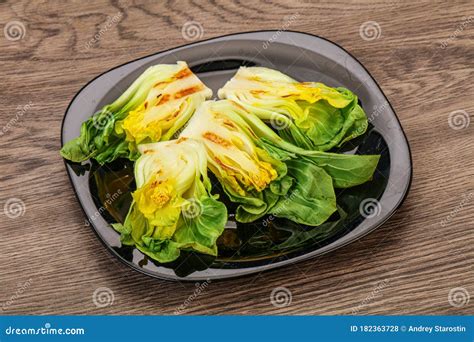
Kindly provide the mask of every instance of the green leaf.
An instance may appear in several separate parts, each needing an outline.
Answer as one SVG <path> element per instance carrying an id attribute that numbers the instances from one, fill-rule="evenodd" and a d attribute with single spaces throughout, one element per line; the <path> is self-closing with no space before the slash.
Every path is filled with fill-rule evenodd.
<path id="1" fill-rule="evenodd" d="M 199 203 L 200 211 L 195 217 L 181 216 L 177 229 L 172 238 L 168 239 L 158 239 L 154 238 L 149 230 L 150 225 L 146 221 L 143 215 L 137 210 L 132 210 L 131 214 L 127 217 L 133 230 L 131 234 L 133 238 L 133 242 L 139 250 L 153 259 L 161 263 L 167 263 L 176 260 L 179 256 L 181 250 L 191 250 L 210 255 L 217 256 L 217 247 L 216 242 L 218 237 L 222 234 L 227 218 L 227 210 L 224 204 L 210 197 L 203 197 Z M 114 225 L 115 229 L 122 233 L 122 243 L 127 244 L 131 241 L 129 237 L 130 233 L 126 228 L 127 222 L 123 226 L 118 224 Z"/>
<path id="2" fill-rule="evenodd" d="M 236 219 L 241 222 L 249 222 L 265 215 L 277 201 L 279 196 L 286 192 L 292 180 L 285 178 L 286 172 L 286 164 L 274 157 L 266 150 L 259 147 L 258 138 L 251 130 L 248 124 L 238 115 L 234 111 L 239 109 L 230 102 L 226 101 L 207 101 L 202 104 L 181 134 L 180 138 L 193 139 L 199 141 L 205 146 L 209 168 L 220 182 L 224 191 L 232 202 L 241 204 L 236 208 Z"/>
<path id="3" fill-rule="evenodd" d="M 380 156 L 378 155 L 354 155 L 318 152 L 320 153 L 313 152 L 315 153 L 305 153 L 304 156 L 312 161 L 317 165 L 325 170 L 333 179 L 334 187 L 339 188 L 347 188 L 359 185 L 371 180 L 377 166 Z"/>
<path id="4" fill-rule="evenodd" d="M 139 149 L 141 156 L 135 163 L 134 173 L 137 190 L 132 194 L 133 200 L 129 211 L 123 224 L 115 224 L 114 228 L 121 233 L 122 243 L 129 245 L 135 245 L 138 249 L 151 258 L 162 263 L 170 262 L 178 258 L 182 249 L 213 255 L 217 254 L 216 240 L 223 231 L 227 218 L 227 210 L 224 204 L 220 202 L 210 194 L 211 185 L 207 175 L 207 160 L 204 146 L 198 141 L 182 138 L 177 140 L 141 145 Z"/>
<path id="5" fill-rule="evenodd" d="M 190 249 L 202 253 L 217 256 L 217 248 L 216 243 L 217 239 L 222 233 L 227 220 L 227 210 L 224 204 L 210 197 L 205 197 L 200 200 L 201 212 L 195 218 L 186 216 L 182 217 L 183 222 L 179 226 L 172 239 L 174 243 L 182 249 Z"/>
<path id="6" fill-rule="evenodd" d="M 358 155 L 331 153 L 319 151 L 310 151 L 301 149 L 286 142 L 282 143 L 277 146 L 266 138 L 273 138 L 270 136 L 261 137 L 261 146 L 274 155 L 279 155 L 282 160 L 293 158 L 299 158 L 311 160 L 316 165 L 323 169 L 330 175 L 333 181 L 334 187 L 339 188 L 347 188 L 359 185 L 371 180 L 380 159 L 380 155 Z"/>
<path id="7" fill-rule="evenodd" d="M 326 151 L 364 133 L 367 127 L 367 119 L 365 113 L 357 103 L 357 96 L 347 89 L 329 87 L 321 83 L 309 82 L 298 82 L 275 70 L 259 67 L 241 67 L 233 78 L 229 81 L 218 92 L 219 98 L 233 100 L 250 112 L 272 126 L 284 140 L 304 149 Z"/>
<path id="8" fill-rule="evenodd" d="M 336 198 L 331 177 L 323 170 L 310 161 L 303 159 L 294 159 L 286 162 L 288 169 L 288 174 L 294 178 L 294 185 L 286 196 L 282 196 L 269 212 L 277 217 L 283 217 L 302 224 L 313 226 L 319 225 L 326 221 L 336 210 Z"/>
<path id="9" fill-rule="evenodd" d="M 318 166 L 324 169 L 333 179 L 334 186 L 338 188 L 346 188 L 362 184 L 372 179 L 380 157 L 379 155 L 358 155 L 331 153 L 315 150 L 306 150 L 284 140 L 266 125 L 256 116 L 239 106 L 242 110 L 234 110 L 248 125 L 248 130 L 252 132 L 252 135 L 259 137 L 258 141 L 258 145 L 279 160 L 285 160 L 303 157 L 310 159 Z"/>
<path id="10" fill-rule="evenodd" d="M 79 137 L 69 141 L 64 145 L 60 151 L 61 156 L 64 158 L 73 162 L 81 162 L 90 158 L 90 154 L 85 153 L 81 148 L 81 137 Z"/>
<path id="11" fill-rule="evenodd" d="M 82 162 L 90 158 L 94 158 L 102 165 L 113 161 L 118 158 L 127 158 L 135 161 L 138 157 L 137 144 L 170 140 L 175 133 L 184 126 L 195 110 L 205 99 L 212 96 L 212 91 L 203 84 L 184 62 L 180 62 L 171 65 L 165 64 L 156 65 L 149 68 L 135 80 L 129 88 L 117 99 L 112 103 L 105 106 L 82 124 L 80 136 L 66 143 L 60 152 L 63 157 L 74 162 Z"/>

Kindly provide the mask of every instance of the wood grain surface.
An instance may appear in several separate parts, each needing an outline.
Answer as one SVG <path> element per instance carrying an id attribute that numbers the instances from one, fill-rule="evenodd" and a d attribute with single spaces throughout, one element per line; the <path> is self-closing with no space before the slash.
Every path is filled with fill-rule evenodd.
<path id="1" fill-rule="evenodd" d="M 0 233 L 0 302 L 3 314 L 174 314 L 179 307 L 186 314 L 474 314 L 474 298 L 468 303 L 468 294 L 474 295 L 474 117 L 474 2 L 345 2 L 315 3 L 308 1 L 135 1 L 119 0 L 86 2 L 79 1 L 0 1 L 0 18 L 3 34 L 0 38 Z M 283 268 L 234 280 L 211 282 L 195 297 L 196 284 L 167 282 L 149 278 L 128 268 L 113 257 L 84 223 L 84 216 L 75 197 L 59 154 L 61 121 L 70 100 L 86 82 L 112 67 L 143 56 L 187 43 L 182 33 L 183 24 L 195 21 L 203 27 L 197 38 L 204 39 L 237 32 L 264 29 L 287 29 L 320 35 L 340 44 L 356 56 L 374 76 L 391 102 L 407 134 L 413 154 L 414 172 L 410 194 L 401 208 L 386 224 L 362 239 L 330 254 Z M 270 295 L 276 287 L 286 287 L 291 293 L 291 304 L 279 307 L 271 304 Z M 94 303 L 92 293 L 108 288 L 114 301 Z M 374 36 L 359 30 L 364 23 L 377 31 Z"/>

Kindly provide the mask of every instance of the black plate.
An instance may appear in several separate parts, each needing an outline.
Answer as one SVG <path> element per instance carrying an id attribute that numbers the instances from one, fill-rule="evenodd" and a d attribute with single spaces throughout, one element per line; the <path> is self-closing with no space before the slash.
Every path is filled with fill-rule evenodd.
<path id="1" fill-rule="evenodd" d="M 346 214 L 343 218 L 335 214 L 325 226 L 315 228 L 298 225 L 286 220 L 267 217 L 251 224 L 242 225 L 233 221 L 231 215 L 225 231 L 218 243 L 220 255 L 216 258 L 183 252 L 181 257 L 171 264 L 160 265 L 147 258 L 135 248 L 120 245 L 119 235 L 109 224 L 123 219 L 130 202 L 130 192 L 135 186 L 130 162 L 119 160 L 102 168 L 90 162 L 83 166 L 67 164 L 66 168 L 79 201 L 92 227 L 102 241 L 115 256 L 134 269 L 150 276 L 167 279 L 202 280 L 234 277 L 258 272 L 290 264 L 326 253 L 352 242 L 378 227 L 392 215 L 406 197 L 411 182 L 412 170 L 410 151 L 406 137 L 390 104 L 378 85 L 368 72 L 357 60 L 341 47 L 323 38 L 299 32 L 260 31 L 228 35 L 195 43 L 161 52 L 124 64 L 102 74 L 84 86 L 71 102 L 64 117 L 62 128 L 62 144 L 79 135 L 81 123 L 104 105 L 111 102 L 120 94 L 150 65 L 184 60 L 215 93 L 232 76 L 241 65 L 270 67 L 281 71 L 301 81 L 319 81 L 331 86 L 342 86 L 356 92 L 369 118 L 371 129 L 362 137 L 343 146 L 340 152 L 364 154 L 381 154 L 381 159 L 372 181 L 360 186 L 341 191 L 337 194 L 338 204 Z M 367 213 L 361 211 L 361 203 L 366 204 Z"/>

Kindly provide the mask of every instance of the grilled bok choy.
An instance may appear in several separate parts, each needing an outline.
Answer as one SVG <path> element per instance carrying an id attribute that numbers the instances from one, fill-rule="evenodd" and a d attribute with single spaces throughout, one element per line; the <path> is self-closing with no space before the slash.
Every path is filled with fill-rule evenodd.
<path id="1" fill-rule="evenodd" d="M 199 79 L 189 68 L 184 61 L 176 64 L 162 64 L 149 67 L 121 96 L 112 103 L 107 105 L 81 125 L 80 136 L 66 143 L 61 150 L 61 154 L 64 158 L 74 162 L 80 162 L 92 158 L 103 164 L 122 157 L 134 160 L 138 157 L 137 144 L 170 140 L 175 133 L 186 123 L 201 103 L 212 96 L 212 91 L 203 84 Z"/>
<path id="2" fill-rule="evenodd" d="M 231 101 L 207 101 L 202 104 L 179 137 L 191 138 L 202 142 L 206 148 L 209 168 L 217 178 L 231 201 L 239 203 L 236 212 L 236 219 L 241 222 L 251 222 L 266 214 L 287 218 L 299 223 L 315 226 L 325 222 L 336 210 L 336 201 L 332 179 L 325 171 L 310 160 L 266 146 L 257 133 L 243 118 L 246 114 L 242 108 Z"/>
<path id="3" fill-rule="evenodd" d="M 343 218 L 343 210 L 337 207 L 335 189 L 353 187 L 371 180 L 381 156 L 375 155 L 356 155 L 327 152 L 366 132 L 368 123 L 364 111 L 358 104 L 357 96 L 345 88 L 332 88 L 320 83 L 298 82 L 278 71 L 259 67 L 241 67 L 234 77 L 218 91 L 219 101 L 207 101 L 213 94 L 189 68 L 184 61 L 171 65 L 157 65 L 149 68 L 114 102 L 105 106 L 82 125 L 80 136 L 66 143 L 61 150 L 61 156 L 75 163 L 94 158 L 101 165 L 119 158 L 127 158 L 135 162 L 134 171 L 136 189 L 132 194 L 132 203 L 124 222 L 113 224 L 124 245 L 132 245 L 154 260 L 164 263 L 175 261 L 183 250 L 217 256 L 217 239 L 223 232 L 228 217 L 226 206 L 213 194 L 208 169 L 215 175 L 228 199 L 236 204 L 235 220 L 243 223 L 252 222 L 268 214 L 324 230 L 324 223 L 333 224 L 336 211 Z"/>
<path id="4" fill-rule="evenodd" d="M 180 250 L 191 250 L 211 255 L 217 255 L 216 239 L 222 234 L 227 218 L 227 210 L 224 204 L 218 201 L 216 196 L 211 195 L 211 184 L 207 175 L 207 159 L 205 147 L 201 142 L 185 138 L 181 138 L 177 140 L 139 145 L 140 158 L 136 161 L 134 170 L 137 189 L 132 195 L 133 199 L 129 212 L 123 224 L 114 224 L 114 228 L 121 233 L 122 244 L 134 245 L 145 254 L 160 262 L 171 262 L 180 256 Z"/>
<path id="5" fill-rule="evenodd" d="M 309 82 L 298 82 L 286 75 L 278 71 L 262 67 L 241 67 L 236 74 L 218 93 L 219 98 L 234 100 L 277 130 L 279 135 L 287 141 L 306 149 L 326 151 L 339 146 L 345 142 L 363 134 L 366 130 L 368 125 L 367 118 L 362 108 L 358 105 L 357 96 L 345 88 L 331 88 L 321 83 Z"/>
<path id="6" fill-rule="evenodd" d="M 255 135 L 259 137 L 261 146 L 269 152 L 277 156 L 282 160 L 290 158 L 296 158 L 309 159 L 318 166 L 324 169 L 331 177 L 335 188 L 347 188 L 359 185 L 371 180 L 381 156 L 377 155 L 365 155 L 333 153 L 314 150 L 303 149 L 283 139 L 261 120 L 257 116 L 253 114 L 236 102 L 227 100 L 230 106 L 251 128 Z"/>

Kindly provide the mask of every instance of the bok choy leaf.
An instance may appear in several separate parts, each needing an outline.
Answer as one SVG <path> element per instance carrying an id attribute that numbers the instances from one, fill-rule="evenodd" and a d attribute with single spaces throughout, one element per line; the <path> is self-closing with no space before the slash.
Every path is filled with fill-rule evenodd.
<path id="1" fill-rule="evenodd" d="M 61 150 L 61 154 L 64 158 L 73 162 L 81 162 L 94 157 L 101 165 L 121 157 L 134 160 L 138 157 L 137 144 L 170 140 L 175 133 L 183 126 L 201 103 L 212 96 L 212 91 L 203 84 L 196 75 L 195 76 L 184 61 L 169 65 L 163 64 L 150 67 L 117 99 L 112 103 L 107 105 L 82 124 L 80 136 L 66 143 Z"/>
<path id="2" fill-rule="evenodd" d="M 359 185 L 371 180 L 381 156 L 377 155 L 368 155 L 346 154 L 332 153 L 315 150 L 307 150 L 290 143 L 282 138 L 255 115 L 251 113 L 237 102 L 229 101 L 237 109 L 233 110 L 251 127 L 255 135 L 259 137 L 262 148 L 282 158 L 297 158 L 308 159 L 318 166 L 322 168 L 332 177 L 335 188 L 346 188 Z"/>
<path id="3" fill-rule="evenodd" d="M 170 262 L 178 258 L 182 249 L 191 250 L 215 256 L 217 255 L 216 239 L 222 234 L 227 218 L 227 210 L 224 204 L 218 201 L 216 197 L 211 195 L 211 184 L 207 175 L 207 158 L 205 148 L 200 142 L 184 138 L 177 140 L 139 145 L 141 156 L 135 163 L 135 178 L 137 189 L 132 195 L 134 198 L 124 224 L 115 224 L 114 228 L 122 234 L 122 243 L 129 245 L 134 245 L 145 254 L 162 263 Z"/>
<path id="4" fill-rule="evenodd" d="M 321 83 L 309 82 L 298 82 L 278 71 L 261 67 L 241 67 L 236 74 L 218 93 L 219 98 L 234 100 L 277 130 L 280 136 L 289 142 L 306 149 L 326 151 L 360 135 L 366 131 L 368 125 L 366 116 L 362 108 L 358 104 L 356 95 L 344 88 L 331 88 Z"/>
<path id="5" fill-rule="evenodd" d="M 294 155 L 283 150 L 269 149 L 252 128 L 243 118 L 242 107 L 231 101 L 208 101 L 202 104 L 180 136 L 202 141 L 206 148 L 210 169 L 216 176 L 226 193 L 232 201 L 240 204 L 236 211 L 236 219 L 241 222 L 251 222 L 266 214 L 272 214 L 279 217 L 285 217 L 300 223 L 316 226 L 326 221 L 331 214 L 336 211 L 336 200 L 331 177 L 322 169 L 309 159 L 298 158 Z"/>

